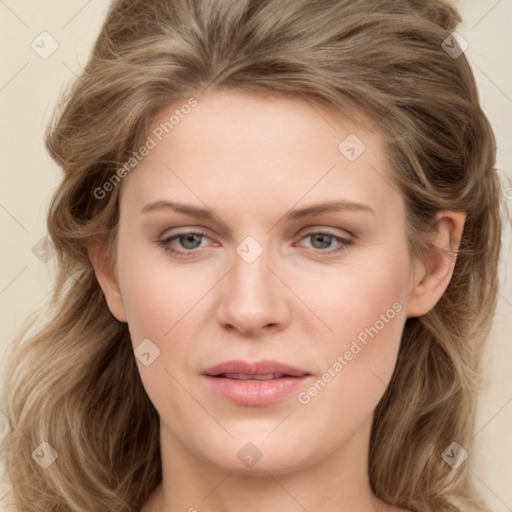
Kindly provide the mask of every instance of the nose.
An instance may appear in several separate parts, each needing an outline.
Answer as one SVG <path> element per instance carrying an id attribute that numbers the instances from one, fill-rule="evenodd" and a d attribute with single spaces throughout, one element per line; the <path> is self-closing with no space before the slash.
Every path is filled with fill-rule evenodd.
<path id="1" fill-rule="evenodd" d="M 217 310 L 217 320 L 225 329 L 235 329 L 243 334 L 256 336 L 270 330 L 277 332 L 283 329 L 288 325 L 290 312 L 288 305 L 289 294 L 285 285 L 276 277 L 265 251 L 252 263 L 247 262 L 236 253 L 233 267 L 226 277 L 221 291 L 222 295 Z"/>

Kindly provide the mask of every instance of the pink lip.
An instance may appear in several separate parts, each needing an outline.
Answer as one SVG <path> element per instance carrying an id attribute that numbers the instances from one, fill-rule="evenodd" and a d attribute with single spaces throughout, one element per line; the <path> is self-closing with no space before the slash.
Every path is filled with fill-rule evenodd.
<path id="1" fill-rule="evenodd" d="M 238 404 L 243 405 L 260 406 L 275 403 L 300 388 L 311 375 L 305 371 L 276 361 L 265 360 L 257 362 L 227 361 L 209 368 L 203 374 L 211 390 L 222 397 Z M 240 374 L 253 375 L 284 374 L 284 376 L 265 380 L 239 380 L 231 378 L 222 377 L 223 374 Z"/>

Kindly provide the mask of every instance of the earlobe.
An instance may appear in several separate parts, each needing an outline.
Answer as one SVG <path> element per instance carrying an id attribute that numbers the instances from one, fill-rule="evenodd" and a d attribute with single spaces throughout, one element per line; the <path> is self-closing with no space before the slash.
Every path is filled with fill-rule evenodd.
<path id="1" fill-rule="evenodd" d="M 120 322 L 126 322 L 127 319 L 117 277 L 112 263 L 106 255 L 102 243 L 96 240 L 89 242 L 88 249 L 89 258 L 93 266 L 97 280 L 102 290 L 109 308 L 113 316 Z"/>
<path id="2" fill-rule="evenodd" d="M 447 211 L 437 213 L 436 220 L 436 230 L 431 242 L 432 248 L 427 261 L 422 263 L 418 262 L 416 265 L 413 286 L 407 305 L 407 314 L 408 318 L 422 316 L 432 309 L 442 296 L 449 284 L 454 270 L 457 254 L 459 247 L 466 215 L 462 213 Z"/>

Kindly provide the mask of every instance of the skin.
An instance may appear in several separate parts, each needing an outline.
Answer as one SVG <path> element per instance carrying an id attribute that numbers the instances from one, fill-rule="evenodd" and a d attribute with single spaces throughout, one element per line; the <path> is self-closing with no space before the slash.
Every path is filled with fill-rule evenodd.
<path id="1" fill-rule="evenodd" d="M 388 164 L 380 134 L 365 127 L 364 117 L 356 124 L 325 106 L 293 96 L 266 97 L 218 89 L 198 98 L 198 106 L 157 145 L 122 182 L 116 259 L 113 269 L 106 263 L 101 246 L 91 246 L 90 255 L 113 316 L 129 325 L 134 348 L 148 337 L 161 353 L 148 367 L 137 360 L 143 385 L 160 415 L 163 482 L 151 496 L 142 511 L 291 511 L 360 512 L 397 510 L 373 496 L 368 481 L 367 457 L 373 413 L 393 373 L 404 323 L 408 317 L 423 315 L 435 305 L 450 282 L 465 215 L 440 211 L 431 260 L 421 263 L 412 260 L 407 249 L 404 202 L 386 176 Z M 208 367 L 230 359 L 281 361 L 312 373 L 305 390 L 350 348 L 353 339 L 398 303 L 402 310 L 307 404 L 300 403 L 295 392 L 273 405 L 247 406 L 231 403 L 211 392 L 199 374 Z M 340 199 L 361 204 L 373 210 L 347 209 L 291 220 L 284 216 L 291 210 Z M 196 218 L 162 206 L 141 213 L 146 206 L 157 201 L 172 201 L 207 209 L 215 215 L 212 219 Z M 195 250 L 178 238 L 166 245 L 193 256 L 177 257 L 158 242 L 174 234 L 204 231 Z M 337 148 L 351 132 L 364 142 L 366 150 L 352 163 Z M 250 265 L 235 250 L 247 236 L 252 236 L 264 250 Z M 261 452 L 261 459 L 251 468 L 243 466 L 236 453 L 249 441 Z M 324 232 L 352 241 L 347 245 L 334 239 L 321 246 L 313 235 Z M 154 123 L 167 119 L 177 106 L 173 103 Z"/>

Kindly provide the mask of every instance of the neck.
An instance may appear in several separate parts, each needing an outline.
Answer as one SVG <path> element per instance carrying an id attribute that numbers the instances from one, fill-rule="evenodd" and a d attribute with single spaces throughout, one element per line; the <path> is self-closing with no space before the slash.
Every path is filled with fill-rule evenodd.
<path id="1" fill-rule="evenodd" d="M 199 459 L 184 448 L 165 428 L 161 428 L 162 467 L 163 481 L 142 511 L 147 512 L 216 512 L 220 510 L 227 512 L 243 510 L 250 512 L 266 512 L 270 509 L 284 511 L 321 510 L 325 512 L 381 512 L 392 510 L 372 494 L 368 478 L 368 448 L 371 423 L 370 418 L 368 423 L 361 427 L 356 434 L 341 446 L 312 464 L 290 471 L 265 469 L 263 464 L 258 471 L 256 465 L 250 473 L 241 473 L 239 469 L 221 468 L 203 459 Z"/>

